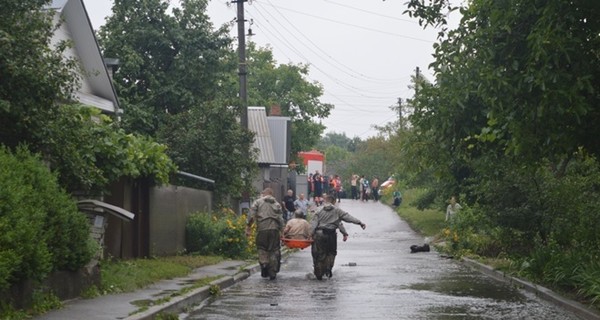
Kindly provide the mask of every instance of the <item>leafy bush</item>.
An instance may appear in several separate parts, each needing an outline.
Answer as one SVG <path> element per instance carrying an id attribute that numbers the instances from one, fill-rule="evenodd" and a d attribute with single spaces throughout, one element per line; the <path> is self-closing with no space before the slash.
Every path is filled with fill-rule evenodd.
<path id="1" fill-rule="evenodd" d="M 600 241 L 597 224 L 600 218 L 600 183 L 600 166 L 596 159 L 581 150 L 574 153 L 563 171 L 558 171 L 549 161 L 543 161 L 535 168 L 504 163 L 495 166 L 496 174 L 491 174 L 483 179 L 476 192 L 478 200 L 476 204 L 461 211 L 445 232 L 445 237 L 451 248 L 460 253 L 468 252 L 493 257 L 499 254 L 507 255 L 520 266 L 517 271 L 520 275 L 546 285 L 581 294 L 584 298 L 595 303 L 600 299 L 600 284 L 597 280 L 600 266 L 594 262 L 598 260 Z"/>
<path id="2" fill-rule="evenodd" d="M 431 207 L 437 197 L 438 193 L 434 190 L 425 190 L 417 196 L 413 203 L 419 210 L 423 210 Z"/>
<path id="3" fill-rule="evenodd" d="M 243 257 L 248 253 L 249 241 L 245 235 L 246 216 L 242 215 L 238 216 L 231 212 L 224 211 L 219 213 L 197 213 L 190 216 L 186 228 L 186 247 L 189 252 L 205 255 L 222 255 L 233 258 L 236 257 Z"/>
<path id="4" fill-rule="evenodd" d="M 78 212 L 74 201 L 58 186 L 56 178 L 41 162 L 22 147 L 18 148 L 14 156 L 5 148 L 0 146 L 0 290 L 5 289 L 12 284 L 24 279 L 41 279 L 53 270 L 75 270 L 86 264 L 90 259 L 93 253 L 90 246 L 89 225 L 84 215 Z"/>
<path id="5" fill-rule="evenodd" d="M 44 153 L 44 159 L 48 161 L 53 169 L 59 172 L 60 183 L 70 191 L 85 191 L 93 193 L 101 193 L 109 183 L 117 180 L 122 177 L 136 178 L 141 177 L 152 177 L 157 183 L 167 183 L 170 175 L 177 168 L 166 154 L 166 146 L 158 143 L 149 138 L 132 134 L 128 134 L 113 123 L 109 117 L 100 114 L 99 110 L 79 105 L 64 105 L 57 109 L 49 118 L 46 124 L 37 134 L 32 147 Z"/>

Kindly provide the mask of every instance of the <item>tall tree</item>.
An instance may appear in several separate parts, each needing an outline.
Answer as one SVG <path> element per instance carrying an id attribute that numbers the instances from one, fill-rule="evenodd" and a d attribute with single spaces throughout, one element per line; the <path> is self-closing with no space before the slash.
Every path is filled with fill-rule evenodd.
<path id="1" fill-rule="evenodd" d="M 101 45 L 105 56 L 119 58 L 121 64 L 114 76 L 116 87 L 124 108 L 123 120 L 129 130 L 154 136 L 169 114 L 173 115 L 186 111 L 207 101 L 212 101 L 221 96 L 221 92 L 234 85 L 230 76 L 236 66 L 230 49 L 231 41 L 225 28 L 214 30 L 206 12 L 207 0 L 185 0 L 180 2 L 181 7 L 173 9 L 172 14 L 169 13 L 169 2 L 164 0 L 114 0 L 113 13 L 99 32 Z M 223 101 L 223 105 L 228 105 L 227 101 Z"/>
<path id="2" fill-rule="evenodd" d="M 556 0 L 536 1 L 501 1 L 480 0 L 470 2 L 469 7 L 462 9 L 463 18 L 458 28 L 449 32 L 435 48 L 435 61 L 432 65 L 437 77 L 438 110 L 433 117 L 443 118 L 442 112 L 459 114 L 461 109 L 465 111 L 458 120 L 474 121 L 478 133 L 469 136 L 477 141 L 495 143 L 502 151 L 533 163 L 543 158 L 550 158 L 560 171 L 559 163 L 566 163 L 571 154 L 581 146 L 595 154 L 600 153 L 600 144 L 593 137 L 600 133 L 600 129 L 596 124 L 600 115 L 597 106 L 600 101 L 597 89 L 600 85 L 600 57 L 598 49 L 600 41 L 600 22 L 595 18 L 600 12 L 600 8 L 594 0 L 574 2 Z M 420 17 L 433 24 L 442 22 L 439 10 L 450 3 L 445 0 L 437 0 L 434 7 L 425 6 L 418 1 L 410 1 L 411 13 Z M 464 127 L 468 123 L 458 123 Z"/>
<path id="3" fill-rule="evenodd" d="M 318 146 L 319 149 L 325 149 L 330 146 L 336 146 L 345 150 L 349 152 L 355 152 L 357 145 L 361 142 L 360 138 L 356 137 L 352 139 L 348 138 L 345 133 L 338 133 L 332 132 L 326 134 L 320 139 Z"/>
<path id="4" fill-rule="evenodd" d="M 44 10 L 44 5 L 50 2 L 42 0 L 29 0 L 23 1 L 9 0 L 3 2 L 3 8 L 0 13 L 0 143 L 13 147 L 20 143 L 25 142 L 38 141 L 36 135 L 59 105 L 61 101 L 69 99 L 73 90 L 77 84 L 75 61 L 71 59 L 65 59 L 63 53 L 68 45 L 65 41 L 55 47 L 51 45 L 51 39 L 56 27 L 52 22 L 53 12 L 49 10 Z"/>
<path id="5" fill-rule="evenodd" d="M 597 205 L 597 188 L 594 181 L 598 164 L 594 158 L 600 154 L 600 145 L 598 141 L 600 113 L 597 107 L 600 103 L 600 22 L 597 18 L 600 8 L 594 0 L 572 1 L 550 0 L 533 1 L 517 0 L 504 1 L 474 0 L 461 10 L 463 17 L 457 29 L 443 31 L 435 48 L 433 68 L 436 78 L 435 84 L 422 87 L 414 100 L 415 112 L 410 118 L 415 130 L 412 139 L 414 157 L 436 180 L 436 186 L 445 188 L 446 195 L 459 191 L 466 194 L 469 203 L 477 203 L 479 213 L 500 230 L 498 237 L 508 251 L 544 250 L 544 245 L 557 252 L 565 249 L 576 252 L 588 252 L 580 243 L 598 243 L 597 237 L 588 237 L 591 230 L 579 221 L 588 221 L 589 212 L 584 208 Z M 424 24 L 445 24 L 443 9 L 451 9 L 448 0 L 434 0 L 427 3 L 410 0 L 409 13 L 420 18 Z M 585 194 L 591 203 L 581 204 L 580 194 Z M 539 241 L 533 244 L 527 240 L 535 237 Z M 565 237 L 565 228 L 572 237 Z"/>
<path id="6" fill-rule="evenodd" d="M 184 0 L 170 14 L 168 1 L 158 0 L 116 0 L 110 17 L 100 31 L 101 42 L 106 56 L 120 58 L 121 64 L 115 75 L 116 88 L 124 103 L 124 121 L 128 130 L 158 137 L 169 146 L 168 151 L 181 170 L 216 180 L 214 188 L 218 202 L 228 195 L 239 195 L 249 184 L 253 161 L 242 148 L 249 145 L 252 135 L 241 127 L 236 119 L 240 115 L 239 108 L 227 107 L 237 105 L 237 87 L 235 54 L 230 47 L 232 42 L 225 27 L 215 31 L 206 13 L 207 0 Z"/>
<path id="7" fill-rule="evenodd" d="M 352 171 L 347 174 L 355 173 L 362 175 L 364 174 L 369 180 L 376 176 L 382 182 L 395 172 L 395 165 L 393 161 L 395 155 L 390 152 L 390 141 L 382 136 L 376 136 L 367 139 L 358 146 L 350 165 Z"/>
<path id="8" fill-rule="evenodd" d="M 181 170 L 200 175 L 215 180 L 215 185 L 204 186 L 214 190 L 215 199 L 217 203 L 224 203 L 230 195 L 235 197 L 251 189 L 250 179 L 258 168 L 252 160 L 253 153 L 242 150 L 242 145 L 250 145 L 253 137 L 249 132 L 241 127 L 236 120 L 238 113 L 234 108 L 223 108 L 213 103 L 193 108 L 187 112 L 169 116 L 168 124 L 162 127 L 159 133 L 159 138 L 170 146 L 167 152 L 174 160 Z"/>
<path id="9" fill-rule="evenodd" d="M 284 116 L 292 118 L 292 156 L 296 155 L 298 151 L 308 150 L 316 145 L 325 127 L 316 121 L 327 117 L 333 109 L 333 105 L 321 102 L 319 98 L 323 95 L 323 86 L 316 82 L 309 82 L 306 78 L 309 72 L 308 66 L 300 64 L 277 64 L 270 48 L 259 48 L 253 43 L 248 44 L 248 82 L 249 92 L 248 97 L 249 105 L 256 105 L 270 107 L 274 105 L 280 106 Z"/>

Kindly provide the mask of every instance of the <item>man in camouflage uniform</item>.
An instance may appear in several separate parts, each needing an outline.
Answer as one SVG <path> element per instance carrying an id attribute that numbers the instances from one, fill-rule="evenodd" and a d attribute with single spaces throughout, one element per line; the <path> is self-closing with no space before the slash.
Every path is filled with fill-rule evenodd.
<path id="1" fill-rule="evenodd" d="M 273 189 L 267 188 L 262 191 L 262 197 L 256 200 L 250 209 L 247 223 L 246 234 L 249 235 L 251 231 L 251 226 L 255 221 L 257 226 L 256 243 L 258 251 L 258 258 L 261 268 L 261 277 L 268 277 L 272 280 L 276 278 L 276 275 L 279 271 L 281 254 L 280 247 L 280 242 L 281 232 L 284 226 L 283 214 L 282 207 L 273 196 Z"/>
<path id="2" fill-rule="evenodd" d="M 336 198 L 330 194 L 325 197 L 326 203 L 315 215 L 311 221 L 311 231 L 313 242 L 311 250 L 313 259 L 314 273 L 318 280 L 322 280 L 323 274 L 331 278 L 332 276 L 332 270 L 337 252 L 337 238 L 336 229 L 340 229 L 344 236 L 344 242 L 347 238 L 347 234 L 341 223 L 343 221 L 355 224 L 360 225 L 363 230 L 366 228 L 366 224 L 346 212 L 335 206 Z"/>

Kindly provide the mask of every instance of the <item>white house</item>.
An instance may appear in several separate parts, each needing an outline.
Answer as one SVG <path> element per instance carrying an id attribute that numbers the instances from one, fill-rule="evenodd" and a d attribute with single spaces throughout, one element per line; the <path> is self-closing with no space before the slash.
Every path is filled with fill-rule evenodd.
<path id="1" fill-rule="evenodd" d="M 73 58 L 81 63 L 80 77 L 81 85 L 75 94 L 75 99 L 80 103 L 98 108 L 106 113 L 117 113 L 119 109 L 118 99 L 110 76 L 101 53 L 93 28 L 82 0 L 53 0 L 47 8 L 56 12 L 54 19 L 54 23 L 61 23 L 59 28 L 54 34 L 52 41 L 53 46 L 64 40 L 70 41 L 73 45 L 65 53 L 66 57 Z"/>

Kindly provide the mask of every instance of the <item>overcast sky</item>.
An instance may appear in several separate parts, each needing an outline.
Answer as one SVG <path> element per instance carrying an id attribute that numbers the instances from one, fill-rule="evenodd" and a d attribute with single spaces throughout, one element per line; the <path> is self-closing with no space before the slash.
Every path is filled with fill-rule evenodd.
<path id="1" fill-rule="evenodd" d="M 254 23 L 250 26 L 255 35 L 248 39 L 262 46 L 270 46 L 278 63 L 305 63 L 310 65 L 309 81 L 317 81 L 325 88 L 321 101 L 335 105 L 331 116 L 323 121 L 327 132 L 345 133 L 350 138 L 357 136 L 363 139 L 376 135 L 373 125 L 381 125 L 397 120 L 398 114 L 389 107 L 396 104 L 399 98 L 410 98 L 414 92 L 408 87 L 417 66 L 425 76 L 432 79 L 427 67 L 432 61 L 432 46 L 436 39 L 437 29 L 423 30 L 414 19 L 402 14 L 407 0 L 254 0 L 245 3 L 245 19 Z M 232 22 L 236 16 L 236 5 L 224 0 L 212 0 L 209 5 L 208 14 L 215 26 Z M 111 14 L 112 0 L 83 0 L 95 30 L 104 23 L 105 17 Z M 233 26 L 231 35 L 236 36 L 237 28 Z"/>

